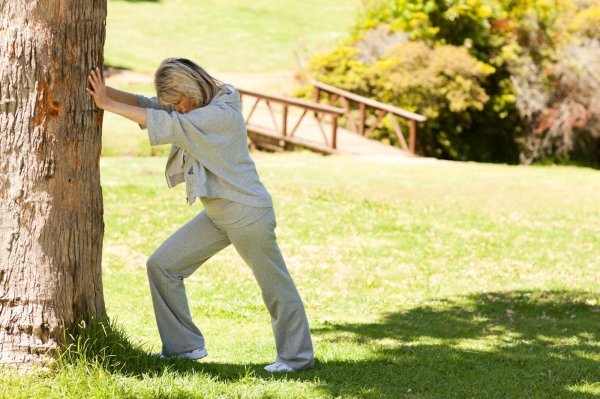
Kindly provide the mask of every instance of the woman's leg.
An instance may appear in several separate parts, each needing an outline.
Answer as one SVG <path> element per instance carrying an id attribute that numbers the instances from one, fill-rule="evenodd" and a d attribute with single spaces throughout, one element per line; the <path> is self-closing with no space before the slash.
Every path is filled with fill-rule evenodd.
<path id="1" fill-rule="evenodd" d="M 147 271 L 154 310 L 160 336 L 163 344 L 162 355 L 169 356 L 191 351 L 200 348 L 204 348 L 204 337 L 192 320 L 187 300 L 183 279 L 188 277 L 200 266 L 216 253 L 230 244 L 227 235 L 216 226 L 208 217 L 204 210 L 182 226 L 157 248 L 147 261 Z"/>
<path id="2" fill-rule="evenodd" d="M 290 275 L 276 240 L 275 230 L 276 224 L 274 212 L 272 208 L 265 215 L 264 208 L 256 208 L 256 212 L 260 212 L 264 215 L 252 223 L 238 228 L 231 226 L 226 229 L 229 239 L 245 262 L 249 265 L 261 289 L 264 302 L 270 314 L 277 352 L 277 361 L 295 369 L 302 369 L 314 365 L 313 350 L 308 322 L 302 300 Z"/>

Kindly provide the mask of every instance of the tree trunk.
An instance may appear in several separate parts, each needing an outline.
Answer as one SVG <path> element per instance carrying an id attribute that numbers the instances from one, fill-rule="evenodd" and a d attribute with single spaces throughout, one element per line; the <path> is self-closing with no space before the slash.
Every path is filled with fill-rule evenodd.
<path id="1" fill-rule="evenodd" d="M 105 318 L 101 273 L 101 258 L 104 229 L 102 198 L 99 171 L 101 144 L 102 111 L 96 108 L 91 98 L 85 91 L 88 73 L 92 67 L 102 65 L 105 34 L 106 0 L 0 0 L 0 332 L 0 363 L 16 365 L 33 362 L 45 364 L 64 340 L 64 332 L 81 319 L 89 321 L 93 317 Z"/>

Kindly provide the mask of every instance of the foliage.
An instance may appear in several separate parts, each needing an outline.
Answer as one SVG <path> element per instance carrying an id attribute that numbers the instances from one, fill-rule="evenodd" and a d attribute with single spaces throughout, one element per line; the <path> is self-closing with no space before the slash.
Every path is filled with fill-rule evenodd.
<path id="1" fill-rule="evenodd" d="M 513 73 L 513 81 L 519 93 L 518 108 L 529 130 L 529 134 L 522 139 L 521 161 L 525 164 L 537 159 L 551 158 L 560 161 L 568 160 L 572 154 L 596 163 L 600 163 L 600 92 L 600 41 L 594 39 L 584 40 L 581 45 L 574 44 L 562 47 L 558 53 L 559 60 L 541 75 L 533 62 L 525 58 L 520 59 L 520 68 Z"/>
<path id="2" fill-rule="evenodd" d="M 600 164 L 600 75 L 600 42 L 597 32 L 600 13 L 600 2 L 595 1 L 598 5 L 589 4 L 587 8 L 580 9 L 573 4 L 564 8 L 564 14 L 554 16 L 554 26 L 562 29 L 555 32 L 556 39 L 551 41 L 546 33 L 549 29 L 542 25 L 530 23 L 526 34 L 521 36 L 521 53 L 509 65 L 512 81 L 518 94 L 517 106 L 526 128 L 526 135 L 520 139 L 521 147 L 520 162 L 527 163 L 541 159 L 551 159 L 557 161 L 567 161 L 572 158 L 585 160 L 591 164 Z"/>
<path id="3" fill-rule="evenodd" d="M 466 125 L 470 124 L 468 109 L 481 109 L 488 99 L 480 83 L 494 69 L 489 66 L 474 59 L 465 50 L 452 46 L 437 44 L 432 48 L 421 42 L 406 42 L 391 46 L 372 64 L 364 63 L 365 50 L 377 55 L 377 50 L 364 44 L 360 52 L 359 47 L 343 46 L 322 58 L 315 57 L 309 66 L 316 72 L 319 80 L 346 90 L 368 96 L 372 93 L 379 93 L 378 100 L 386 102 L 390 102 L 410 110 L 416 110 L 430 118 L 430 122 L 419 131 L 419 146 L 423 152 L 430 153 L 436 152 L 437 156 L 449 156 L 456 159 L 460 158 L 460 150 L 445 137 L 445 132 L 453 127 L 440 124 L 452 117 L 459 119 Z M 373 137 L 395 143 L 397 139 L 390 128 L 374 130 Z M 331 64 L 337 67 L 331 69 Z"/>
<path id="4" fill-rule="evenodd" d="M 576 42 L 586 35 L 593 38 L 597 33 L 598 22 L 597 0 L 516 0 L 508 1 L 486 0 L 366 0 L 351 35 L 340 45 L 345 51 L 316 55 L 308 66 L 317 79 L 357 90 L 362 94 L 434 117 L 421 126 L 418 137 L 421 153 L 449 158 L 486 161 L 523 162 L 559 155 L 565 160 L 576 153 L 577 144 L 597 142 L 594 134 L 597 115 L 592 97 L 575 99 L 575 90 L 566 90 L 570 87 L 586 88 L 582 92 L 592 93 L 599 80 L 595 72 L 577 75 L 572 71 L 585 69 L 582 61 L 599 57 L 598 50 L 587 42 L 585 55 L 581 45 L 575 50 Z M 439 85 L 431 84 L 438 78 L 424 72 L 419 46 L 393 57 L 390 49 L 399 44 L 391 42 L 386 48 L 375 44 L 368 36 L 383 29 L 393 36 L 430 47 L 434 58 L 448 62 L 447 81 Z M 467 65 L 483 67 L 486 73 L 464 82 Z M 334 63 L 344 63 L 350 79 L 334 74 Z M 533 114 L 523 105 L 533 101 L 539 106 Z M 571 82 L 562 90 L 556 90 L 556 81 Z M 465 68 L 455 69 L 454 57 L 459 57 Z M 381 67 L 395 64 L 412 65 L 412 69 L 407 68 Z M 557 109 L 578 109 L 567 117 Z M 450 103 L 440 103 L 439 98 L 448 98 L 450 92 L 454 97 Z M 458 49 L 472 58 L 472 62 L 460 54 Z M 376 80 L 385 84 L 374 84 L 372 76 L 379 76 Z M 365 52 L 370 47 L 378 46 L 377 51 Z M 452 55 L 448 46 L 455 46 L 457 50 Z M 587 154 L 591 154 L 589 145 L 583 145 Z M 582 112 L 586 115 L 586 123 L 581 123 Z M 450 105 L 462 101 L 464 106 Z M 385 72 L 395 75 L 386 79 Z M 563 104 L 576 103 L 575 107 Z"/>
<path id="5" fill-rule="evenodd" d="M 329 53 L 311 58 L 308 62 L 308 68 L 316 72 L 318 77 L 322 78 L 331 84 L 343 89 L 353 91 L 360 93 L 369 91 L 364 79 L 364 75 L 369 67 L 356 56 L 359 54 L 359 48 L 348 45 L 341 45 Z"/>
<path id="6" fill-rule="evenodd" d="M 600 39 L 600 5 L 590 6 L 579 11 L 575 14 L 569 26 L 569 30 L 575 34 L 582 36 L 598 39 Z"/>

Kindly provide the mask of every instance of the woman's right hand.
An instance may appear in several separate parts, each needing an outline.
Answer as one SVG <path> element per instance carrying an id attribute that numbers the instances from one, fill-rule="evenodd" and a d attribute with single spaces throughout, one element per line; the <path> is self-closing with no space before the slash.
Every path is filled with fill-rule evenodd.
<path id="1" fill-rule="evenodd" d="M 97 67 L 91 71 L 88 78 L 93 89 L 93 91 L 86 87 L 86 91 L 93 97 L 96 104 L 98 108 L 105 109 L 111 100 L 107 94 L 106 87 L 102 71 Z"/>

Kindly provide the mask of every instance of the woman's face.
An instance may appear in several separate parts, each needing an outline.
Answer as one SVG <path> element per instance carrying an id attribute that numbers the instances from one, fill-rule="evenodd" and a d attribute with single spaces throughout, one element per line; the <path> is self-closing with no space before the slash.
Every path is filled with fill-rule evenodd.
<path id="1" fill-rule="evenodd" d="M 198 107 L 198 101 L 195 99 L 184 97 L 178 102 L 174 104 L 174 106 L 177 111 L 178 112 L 182 113 L 186 113 Z"/>

